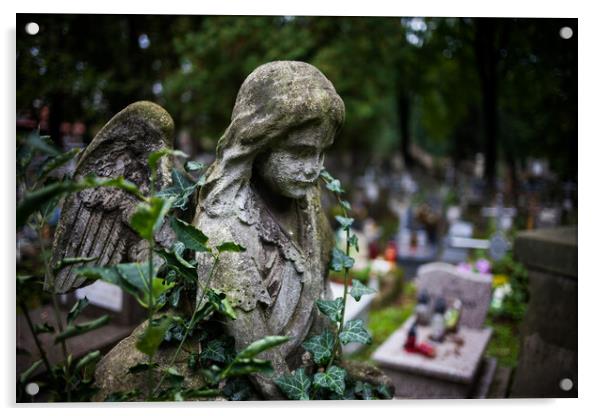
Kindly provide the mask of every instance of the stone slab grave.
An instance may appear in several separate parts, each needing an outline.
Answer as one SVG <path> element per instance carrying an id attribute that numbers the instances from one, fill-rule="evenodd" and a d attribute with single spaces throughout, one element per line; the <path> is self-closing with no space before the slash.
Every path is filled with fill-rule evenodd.
<path id="1" fill-rule="evenodd" d="M 495 360 L 483 360 L 484 353 L 492 334 L 491 328 L 482 328 L 488 310 L 491 294 L 491 276 L 461 271 L 451 265 L 443 263 L 430 263 L 419 268 L 416 282 L 418 290 L 427 290 L 433 302 L 439 296 L 445 297 L 449 305 L 454 298 L 462 299 L 463 309 L 457 336 L 464 341 L 456 344 L 449 336 L 441 343 L 430 342 L 437 350 L 436 358 L 428 358 L 418 354 L 407 353 L 403 348 L 408 331 L 415 321 L 415 316 L 411 317 L 376 350 L 372 357 L 377 364 L 392 380 L 396 389 L 395 397 L 421 399 L 486 397 L 496 365 Z M 417 326 L 417 343 L 429 341 L 430 327 Z"/>

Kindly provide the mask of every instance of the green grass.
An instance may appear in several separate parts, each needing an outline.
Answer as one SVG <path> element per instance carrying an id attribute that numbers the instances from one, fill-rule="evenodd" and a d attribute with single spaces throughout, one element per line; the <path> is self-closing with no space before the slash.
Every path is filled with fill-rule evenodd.
<path id="1" fill-rule="evenodd" d="M 518 323 L 507 320 L 498 320 L 488 316 L 485 325 L 493 328 L 493 333 L 485 354 L 498 360 L 498 365 L 512 368 L 516 367 L 520 345 L 518 329 Z"/>

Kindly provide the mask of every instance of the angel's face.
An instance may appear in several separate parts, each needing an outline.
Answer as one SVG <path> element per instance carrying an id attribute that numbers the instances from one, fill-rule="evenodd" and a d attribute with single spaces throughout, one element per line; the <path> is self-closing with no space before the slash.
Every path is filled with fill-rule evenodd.
<path id="1" fill-rule="evenodd" d="M 328 120 L 309 124 L 291 131 L 277 143 L 273 149 L 259 161 L 257 168 L 259 174 L 272 191 L 289 198 L 298 199 L 303 197 L 311 186 L 315 184 L 319 177 L 323 164 L 325 149 L 332 144 L 335 132 L 335 124 Z"/>

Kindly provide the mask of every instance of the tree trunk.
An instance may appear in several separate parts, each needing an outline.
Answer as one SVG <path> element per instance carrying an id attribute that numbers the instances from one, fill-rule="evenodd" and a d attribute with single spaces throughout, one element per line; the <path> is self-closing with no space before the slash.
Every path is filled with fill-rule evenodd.
<path id="1" fill-rule="evenodd" d="M 400 134 L 401 144 L 400 148 L 405 167 L 408 169 L 412 169 L 414 165 L 414 161 L 410 152 L 410 127 L 409 123 L 410 109 L 410 97 L 401 91 L 398 95 L 398 113 L 400 125 Z"/>
<path id="2" fill-rule="evenodd" d="M 498 64 L 496 43 L 497 25 L 494 19 L 489 19 L 483 18 L 475 20 L 475 52 L 482 91 L 483 118 L 485 139 L 485 176 L 490 190 L 495 192 L 495 185 L 497 161 L 497 135 L 498 137 L 497 90 L 498 83 L 497 74 L 497 62 Z"/>

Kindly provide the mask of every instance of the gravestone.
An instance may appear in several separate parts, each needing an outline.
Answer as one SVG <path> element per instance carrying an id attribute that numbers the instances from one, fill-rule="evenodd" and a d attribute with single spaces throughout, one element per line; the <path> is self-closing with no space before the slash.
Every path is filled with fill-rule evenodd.
<path id="1" fill-rule="evenodd" d="M 438 297 L 443 297 L 449 306 L 456 297 L 462 301 L 463 306 L 456 340 L 461 339 L 461 342 L 454 342 L 453 338 L 446 337 L 442 343 L 435 343 L 437 354 L 435 358 L 428 358 L 421 355 L 406 352 L 403 348 L 407 334 L 415 320 L 415 316 L 411 317 L 376 350 L 372 358 L 394 382 L 397 398 L 454 398 L 485 397 L 491 383 L 496 365 L 495 360 L 483 360 L 483 356 L 492 334 L 491 328 L 482 328 L 490 304 L 492 275 L 480 274 L 458 270 L 455 266 L 446 263 L 434 262 L 419 267 L 416 282 L 418 292 L 425 290 L 433 301 Z M 427 326 L 417 326 L 417 343 L 425 341 L 430 342 L 428 338 L 431 328 Z"/>
<path id="2" fill-rule="evenodd" d="M 421 266 L 418 270 L 416 283 L 418 291 L 425 290 L 432 299 L 443 296 L 449 306 L 455 297 L 462 301 L 462 312 L 459 324 L 472 328 L 481 328 L 484 324 L 491 300 L 491 292 L 492 276 L 488 274 L 481 274 L 460 270 L 456 267 L 446 263 L 436 262 Z"/>
<path id="3" fill-rule="evenodd" d="M 416 320 L 413 315 L 381 345 L 371 357 L 392 381 L 395 386 L 395 398 L 436 399 L 468 398 L 475 392 L 481 392 L 477 397 L 486 395 L 491 379 L 482 380 L 479 375 L 483 373 L 490 378 L 493 370 L 480 372 L 482 366 L 488 366 L 488 362 L 482 362 L 482 358 L 492 333 L 491 328 L 477 329 L 461 326 L 456 334 L 463 339 L 463 345 L 459 345 L 449 339 L 436 345 L 437 354 L 436 358 L 428 358 L 418 354 L 407 353 L 403 348 L 409 330 Z M 417 326 L 417 343 L 427 341 L 430 333 L 430 327 Z"/>
<path id="4" fill-rule="evenodd" d="M 518 363 L 509 397 L 578 397 L 577 374 L 578 316 L 577 305 L 577 227 L 562 227 L 553 229 L 544 229 L 519 233 L 515 241 L 515 252 L 517 257 L 525 266 L 528 272 L 530 297 L 526 314 L 521 329 L 521 345 Z"/>

